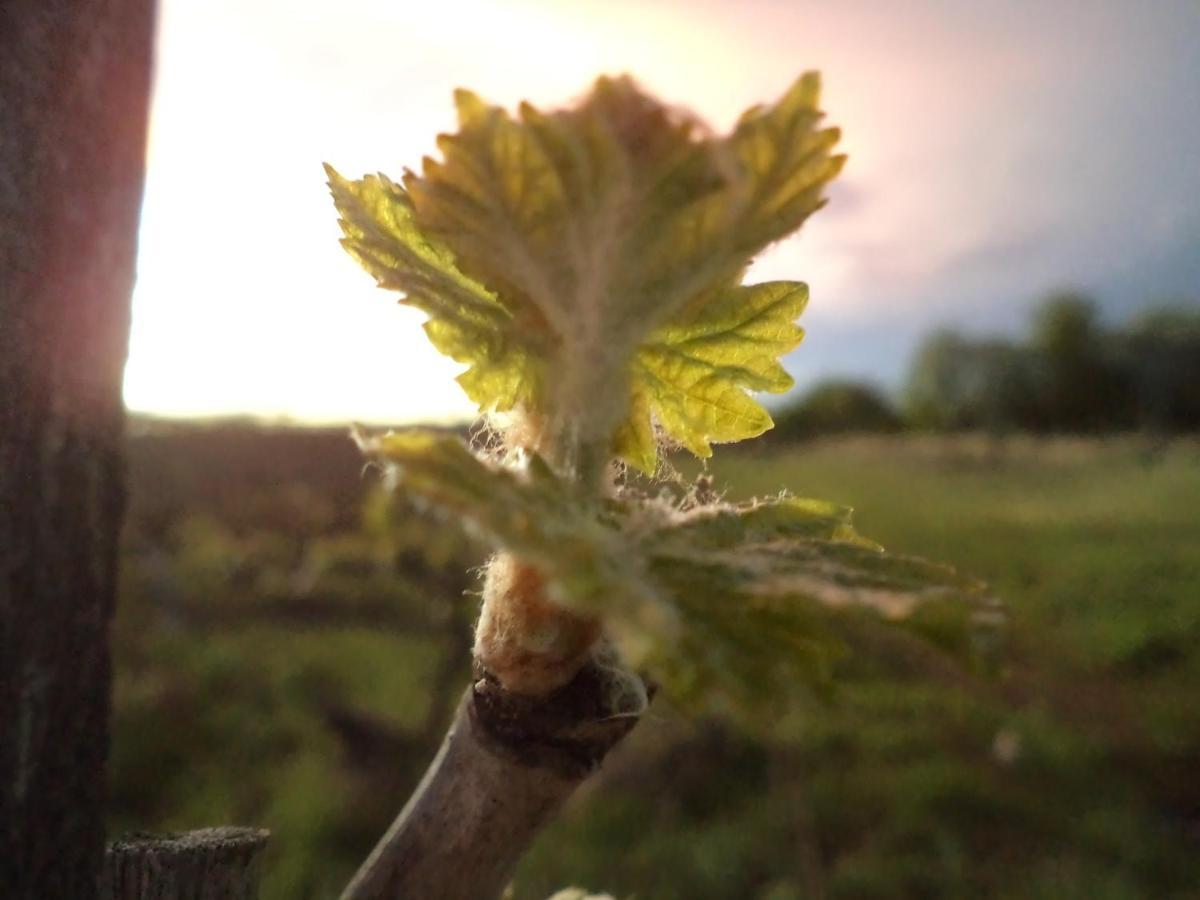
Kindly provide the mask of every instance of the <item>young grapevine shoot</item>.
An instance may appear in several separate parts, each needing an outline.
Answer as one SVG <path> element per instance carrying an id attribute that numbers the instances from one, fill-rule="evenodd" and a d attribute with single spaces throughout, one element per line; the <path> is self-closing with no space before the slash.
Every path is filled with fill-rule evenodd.
<path id="1" fill-rule="evenodd" d="M 728 708 L 754 706 L 827 679 L 848 620 L 888 624 L 924 618 L 962 634 L 993 609 L 980 585 L 943 566 L 887 553 L 855 532 L 848 508 L 786 496 L 738 504 L 661 478 L 663 449 L 680 448 L 707 459 L 714 444 L 755 438 L 773 425 L 753 392 L 784 392 L 793 385 L 779 358 L 799 346 L 808 288 L 801 282 L 742 283 L 749 262 L 767 246 L 793 233 L 824 204 L 824 191 L 846 159 L 834 152 L 840 133 L 822 123 L 818 75 L 809 72 L 772 105 L 749 108 L 728 135 L 716 136 L 694 118 L 647 95 L 629 78 L 601 78 L 576 106 L 547 113 L 523 103 L 514 116 L 466 91 L 456 93 L 459 131 L 438 137 L 440 156 L 395 182 L 382 174 L 351 180 L 326 167 L 347 250 L 383 287 L 428 315 L 424 328 L 434 347 L 466 367 L 458 379 L 498 439 L 475 448 L 446 433 L 415 429 L 359 438 L 366 452 L 383 464 L 396 490 L 451 517 L 493 544 L 475 647 L 479 661 L 512 691 L 538 695 L 562 686 L 589 660 L 601 659 L 645 672 L 678 700 Z"/>

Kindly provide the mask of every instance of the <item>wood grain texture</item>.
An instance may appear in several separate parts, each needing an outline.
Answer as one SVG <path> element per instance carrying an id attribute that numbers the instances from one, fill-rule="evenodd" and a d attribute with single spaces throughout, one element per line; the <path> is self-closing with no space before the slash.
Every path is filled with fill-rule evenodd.
<path id="1" fill-rule="evenodd" d="M 94 896 L 103 853 L 104 764 L 107 752 L 109 695 L 108 625 L 114 603 L 118 538 L 124 504 L 122 453 L 122 385 L 143 178 L 154 8 L 152 0 L 5 0 L 0 5 L 0 892 L 8 900 L 86 900 Z"/>
<path id="2" fill-rule="evenodd" d="M 132 836 L 115 841 L 107 850 L 99 900 L 258 900 L 262 856 L 269 834 L 261 829 L 222 827 L 164 836 Z"/>

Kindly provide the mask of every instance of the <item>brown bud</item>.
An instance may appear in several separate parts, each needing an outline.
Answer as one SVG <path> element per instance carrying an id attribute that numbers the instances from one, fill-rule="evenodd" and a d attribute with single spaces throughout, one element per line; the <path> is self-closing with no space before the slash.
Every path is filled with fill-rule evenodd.
<path id="1" fill-rule="evenodd" d="M 542 695 L 568 683 L 586 662 L 601 632 L 600 619 L 575 613 L 546 598 L 544 578 L 535 567 L 508 554 L 499 554 L 490 562 L 484 588 L 484 602 L 476 629 L 475 656 L 506 690 L 519 694 Z"/>

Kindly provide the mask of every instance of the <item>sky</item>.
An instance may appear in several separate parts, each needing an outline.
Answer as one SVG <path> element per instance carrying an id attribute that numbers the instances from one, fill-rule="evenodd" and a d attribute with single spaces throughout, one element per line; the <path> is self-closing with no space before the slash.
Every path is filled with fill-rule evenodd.
<path id="1" fill-rule="evenodd" d="M 841 2 L 592 0 L 421 0 L 161 0 L 157 70 L 125 398 L 134 411 L 173 416 L 248 415 L 316 422 L 450 420 L 472 414 L 453 378 L 459 368 L 427 346 L 416 311 L 400 307 L 344 254 L 320 163 L 329 162 L 350 178 L 378 170 L 396 176 L 435 151 L 434 136 L 454 128 L 451 92 L 461 85 L 510 108 L 524 98 L 546 108 L 571 102 L 601 73 L 629 73 L 665 101 L 687 107 L 724 132 L 748 105 L 774 99 L 805 69 L 821 70 L 828 121 L 841 127 L 848 166 L 830 191 L 830 203 L 794 237 L 768 250 L 752 267 L 750 279 L 793 278 L 811 285 L 805 343 L 785 360 L 800 389 L 825 376 L 858 376 L 896 390 L 921 336 L 942 325 L 974 333 L 1019 334 L 1032 305 L 1052 290 L 1075 287 L 1091 293 L 1114 323 L 1152 302 L 1200 303 L 1200 0 L 1126 0 Z"/>

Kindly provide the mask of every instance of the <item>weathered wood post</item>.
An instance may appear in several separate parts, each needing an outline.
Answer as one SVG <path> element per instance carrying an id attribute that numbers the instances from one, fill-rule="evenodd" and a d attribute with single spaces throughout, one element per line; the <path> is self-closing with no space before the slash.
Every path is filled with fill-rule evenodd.
<path id="1" fill-rule="evenodd" d="M 107 850 L 99 900 L 257 900 L 261 865 L 261 854 L 267 842 L 267 832 L 255 829 L 225 827 L 200 830 L 177 835 L 151 836 L 134 836 L 114 841 Z"/>
<path id="2" fill-rule="evenodd" d="M 104 849 L 104 806 L 110 687 L 108 631 L 115 593 L 117 550 L 124 505 L 122 377 L 127 347 L 138 221 L 142 194 L 154 18 L 154 0 L 4 0 L 0 5 L 0 894 L 7 900 L 88 900 L 95 897 Z"/>

